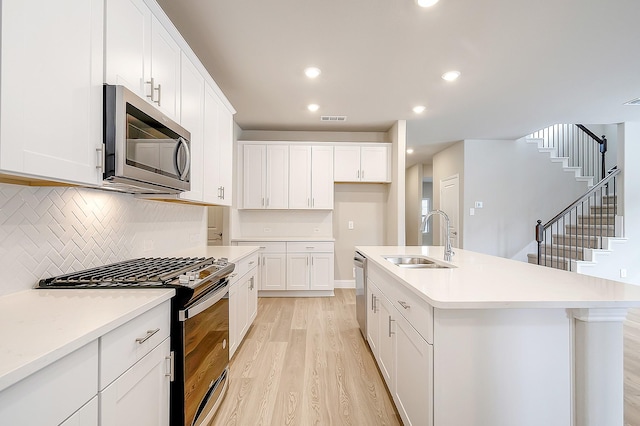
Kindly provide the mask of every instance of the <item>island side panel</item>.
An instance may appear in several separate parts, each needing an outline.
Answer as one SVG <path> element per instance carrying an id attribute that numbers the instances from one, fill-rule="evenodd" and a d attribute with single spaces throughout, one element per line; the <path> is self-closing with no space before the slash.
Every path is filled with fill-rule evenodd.
<path id="1" fill-rule="evenodd" d="M 456 310 L 434 309 L 434 425 L 497 426 L 540 426 L 571 425 L 572 419 L 572 320 L 565 309 L 486 309 Z"/>

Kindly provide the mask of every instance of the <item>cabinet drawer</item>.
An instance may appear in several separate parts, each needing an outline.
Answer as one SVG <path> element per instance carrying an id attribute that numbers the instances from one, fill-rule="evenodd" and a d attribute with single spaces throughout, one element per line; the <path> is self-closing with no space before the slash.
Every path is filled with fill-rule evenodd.
<path id="1" fill-rule="evenodd" d="M 231 280 L 231 285 L 237 279 L 241 277 L 250 270 L 258 265 L 258 259 L 260 253 L 256 252 L 248 256 L 235 263 L 235 268 L 232 274 L 234 276 Z"/>
<path id="2" fill-rule="evenodd" d="M 388 299 L 396 309 L 418 332 L 428 343 L 433 344 L 433 308 L 426 302 L 410 290 L 405 287 L 403 283 L 397 282 L 391 275 L 371 264 L 368 268 L 368 276 Z"/>
<path id="3" fill-rule="evenodd" d="M 238 246 L 259 246 L 261 252 L 273 252 L 282 253 L 286 252 L 287 247 L 286 242 L 282 241 L 276 241 L 278 242 L 271 241 L 267 242 L 263 241 L 252 241 L 250 242 L 244 241 L 240 242 L 236 242 Z"/>
<path id="4" fill-rule="evenodd" d="M 334 242 L 328 242 L 308 241 L 306 242 L 287 242 L 287 252 L 334 252 Z"/>
<path id="5" fill-rule="evenodd" d="M 4 425 L 36 425 L 59 424 L 97 394 L 98 382 L 97 372 L 98 364 L 98 339 L 90 343 L 20 381 L 8 388 L 0 392 L 0 423 Z"/>
<path id="6" fill-rule="evenodd" d="M 170 335 L 170 300 L 142 314 L 125 324 L 107 334 L 100 339 L 100 389 L 103 389 L 130 367 L 142 358 Z"/>

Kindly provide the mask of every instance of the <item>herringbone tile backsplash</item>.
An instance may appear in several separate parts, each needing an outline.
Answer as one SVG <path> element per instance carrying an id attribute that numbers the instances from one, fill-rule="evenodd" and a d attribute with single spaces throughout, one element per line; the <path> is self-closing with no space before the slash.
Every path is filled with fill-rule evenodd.
<path id="1" fill-rule="evenodd" d="M 97 190 L 74 188 L 28 187 L 16 185 L 0 184 L 0 295 L 32 288 L 42 278 L 137 257 L 150 256 L 171 256 L 183 250 L 206 245 L 207 210 L 203 207 L 141 200 L 129 195 Z"/>

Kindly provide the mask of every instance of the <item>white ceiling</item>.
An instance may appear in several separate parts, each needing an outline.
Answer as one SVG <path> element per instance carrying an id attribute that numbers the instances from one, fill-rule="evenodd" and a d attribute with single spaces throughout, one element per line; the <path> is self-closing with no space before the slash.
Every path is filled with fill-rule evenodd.
<path id="1" fill-rule="evenodd" d="M 611 123 L 640 120 L 640 106 L 622 106 L 624 102 L 640 96 L 640 0 L 442 0 L 430 9 L 420 8 L 411 0 L 158 0 L 236 109 L 235 120 L 243 130 L 386 131 L 398 119 L 407 119 L 408 144 L 427 157 L 449 143 L 464 139 L 514 139 L 555 123 Z M 318 80 L 308 80 L 302 70 L 311 64 L 323 70 Z M 463 73 L 457 82 L 449 83 L 440 78 L 442 73 L 455 68 Z M 347 115 L 346 123 L 320 123 L 319 115 Z M 424 104 L 428 109 L 418 117 L 412 111 L 413 105 Z M 320 110 L 314 114 L 305 109 L 308 103 L 320 104 Z"/>

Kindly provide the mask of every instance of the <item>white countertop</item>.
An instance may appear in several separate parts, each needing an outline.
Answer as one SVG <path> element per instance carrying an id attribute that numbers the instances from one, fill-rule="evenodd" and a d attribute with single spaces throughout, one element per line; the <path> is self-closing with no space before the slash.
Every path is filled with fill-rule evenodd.
<path id="1" fill-rule="evenodd" d="M 37 290 L 33 289 L 6 295 L 0 297 L 0 391 L 6 388 L 85 345 L 152 308 L 171 298 L 176 292 L 172 289 L 89 289 L 75 290 L 69 289 Z M 208 246 L 171 255 L 225 258 L 234 263 L 259 250 L 259 246 Z"/>
<path id="2" fill-rule="evenodd" d="M 0 391 L 94 340 L 152 308 L 171 298 L 176 292 L 172 289 L 117 289 L 71 290 L 67 289 L 49 290 L 37 290 L 33 289 L 15 293 L 0 297 Z"/>
<path id="3" fill-rule="evenodd" d="M 365 255 L 369 262 L 373 262 L 389 273 L 420 297 L 436 308 L 450 309 L 499 308 L 588 308 L 635 307 L 640 306 L 640 286 L 633 285 L 550 268 L 454 248 L 455 254 L 450 262 L 443 262 L 443 247 L 396 246 L 359 246 L 355 248 Z M 398 267 L 382 257 L 392 255 L 421 255 L 455 267 L 448 269 L 412 269 Z"/>

